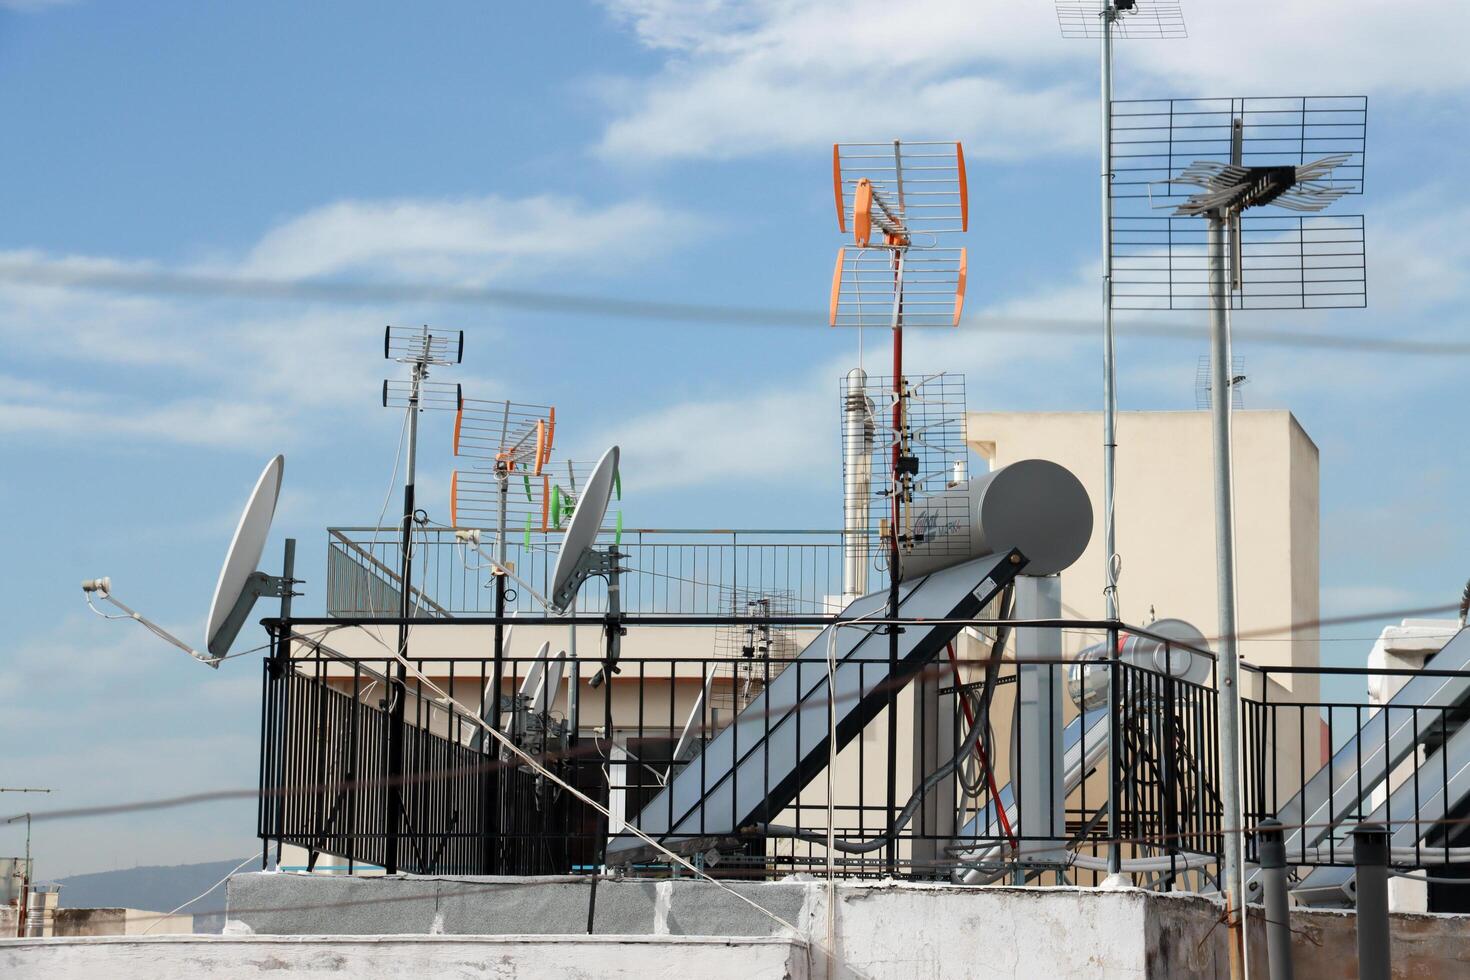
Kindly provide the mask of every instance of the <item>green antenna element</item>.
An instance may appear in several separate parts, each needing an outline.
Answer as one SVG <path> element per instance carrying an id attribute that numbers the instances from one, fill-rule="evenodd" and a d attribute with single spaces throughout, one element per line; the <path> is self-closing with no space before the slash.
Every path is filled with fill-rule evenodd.
<path id="1" fill-rule="evenodd" d="M 614 472 L 614 492 L 617 500 L 622 500 L 621 481 L 620 470 Z"/>
<path id="2" fill-rule="evenodd" d="M 525 550 L 529 552 L 531 548 L 532 519 L 530 514 L 527 514 L 525 522 L 524 537 L 523 542 Z"/>
<path id="3" fill-rule="evenodd" d="M 551 505 L 551 521 L 554 527 L 560 528 L 562 521 L 562 492 L 559 485 L 553 485 L 553 491 Z"/>
<path id="4" fill-rule="evenodd" d="M 530 478 L 528 474 L 523 475 L 525 497 L 526 495 L 527 502 L 533 502 Z"/>
<path id="5" fill-rule="evenodd" d="M 623 529 L 623 514 L 620 510 L 616 512 L 615 523 L 614 548 L 620 548 Z"/>

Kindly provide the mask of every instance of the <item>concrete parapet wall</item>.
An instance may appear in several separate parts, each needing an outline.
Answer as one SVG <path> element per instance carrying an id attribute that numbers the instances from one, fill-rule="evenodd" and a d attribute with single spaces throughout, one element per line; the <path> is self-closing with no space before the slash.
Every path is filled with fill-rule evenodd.
<path id="1" fill-rule="evenodd" d="M 823 950 L 834 943 L 837 977 L 910 980 L 963 977 L 1134 978 L 1228 975 L 1226 935 L 1218 902 L 1198 896 L 1070 888 L 968 888 L 934 884 L 849 882 L 836 884 L 837 913 L 829 928 L 827 885 L 814 880 L 729 884 L 730 891 L 705 881 L 629 879 L 598 884 L 594 931 L 603 936 L 786 938 L 809 944 L 817 976 L 827 976 Z M 262 934 L 482 934 L 565 935 L 585 933 L 591 882 L 581 878 L 353 878 L 247 873 L 229 881 L 227 931 Z M 1394 917 L 1394 956 L 1402 976 L 1450 976 L 1470 972 L 1470 917 L 1412 915 Z M 1302 980 L 1351 976 L 1355 963 L 1355 919 L 1351 913 L 1293 911 L 1297 975 Z M 1265 975 L 1264 931 L 1256 914 L 1250 932 L 1252 963 Z M 757 903 L 769 916 L 741 900 L 736 894 Z"/>
<path id="2" fill-rule="evenodd" d="M 765 937 L 738 939 L 670 937 L 424 936 L 358 937 L 324 936 L 164 936 L 0 941 L 0 976 L 22 980 L 154 980 L 172 977 L 215 980 L 258 980 L 262 976 L 339 980 L 344 977 L 372 977 L 378 980 L 420 980 L 434 977 L 548 980 L 597 977 L 612 980 L 743 980 L 748 977 L 809 978 L 806 953 L 799 942 Z"/>
<path id="3" fill-rule="evenodd" d="M 191 914 L 171 914 L 119 907 L 98 908 L 58 908 L 55 913 L 53 935 L 59 937 L 193 934 L 194 922 Z"/>

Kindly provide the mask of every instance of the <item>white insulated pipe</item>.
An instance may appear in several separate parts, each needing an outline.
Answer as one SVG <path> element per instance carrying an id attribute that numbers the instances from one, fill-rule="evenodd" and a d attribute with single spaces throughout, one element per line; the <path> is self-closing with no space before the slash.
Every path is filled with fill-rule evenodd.
<path id="1" fill-rule="evenodd" d="M 867 374 L 862 368 L 854 368 L 848 374 L 843 416 L 844 504 L 844 553 L 843 586 L 844 598 L 848 601 L 867 593 L 872 473 L 872 457 L 875 435 L 873 406 L 867 395 Z"/>

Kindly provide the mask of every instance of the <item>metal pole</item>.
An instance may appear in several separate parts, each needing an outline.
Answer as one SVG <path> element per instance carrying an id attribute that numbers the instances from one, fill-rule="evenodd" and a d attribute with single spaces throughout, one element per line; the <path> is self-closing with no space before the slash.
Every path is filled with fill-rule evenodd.
<path id="1" fill-rule="evenodd" d="M 891 490 L 892 494 L 888 607 L 890 619 L 896 619 L 899 613 L 900 550 L 901 518 L 903 504 L 904 478 L 900 468 L 905 449 L 903 431 L 905 424 L 902 367 L 902 338 L 901 311 L 893 329 L 893 386 L 895 397 L 892 417 L 894 432 Z M 896 784 L 896 760 L 898 733 L 897 716 L 897 688 L 890 685 L 887 701 L 886 827 L 891 833 L 897 817 Z M 900 627 L 890 624 L 888 631 L 889 678 L 897 675 Z M 886 849 L 886 861 L 889 874 L 896 875 L 898 854 L 896 837 L 890 836 Z M 901 272 L 898 290 L 901 296 Z"/>
<path id="2" fill-rule="evenodd" d="M 1264 888 L 1264 908 L 1270 980 L 1293 980 L 1289 907 L 1287 892 L 1287 869 L 1286 854 L 1281 823 L 1273 818 L 1266 818 L 1259 823 L 1257 834 Z"/>
<path id="3" fill-rule="evenodd" d="M 495 610 L 497 621 L 494 630 L 494 657 L 491 682 L 491 710 L 492 724 L 497 731 L 502 731 L 502 692 L 504 673 L 505 643 L 505 629 L 503 621 L 505 612 L 506 575 L 497 570 L 495 577 Z M 498 524 L 497 565 L 502 569 L 507 567 L 507 531 L 508 465 L 497 459 L 496 470 L 498 489 Z M 499 873 L 499 862 L 502 851 L 501 820 L 504 796 L 500 791 L 502 781 L 498 772 L 491 772 L 491 801 L 488 815 L 493 852 L 492 874 Z M 505 755 L 497 747 L 496 756 Z"/>
<path id="4" fill-rule="evenodd" d="M 1389 862 L 1389 840 L 1387 830 L 1380 824 L 1366 823 L 1357 826 L 1353 832 L 1353 848 L 1357 901 L 1356 923 L 1357 931 L 1358 977 L 1362 980 L 1389 980 L 1391 975 L 1390 934 L 1387 882 L 1387 866 Z"/>
<path id="5" fill-rule="evenodd" d="M 1222 883 L 1227 905 L 1227 919 L 1232 935 L 1232 956 L 1242 952 L 1241 901 L 1243 897 L 1242 816 L 1239 791 L 1239 709 L 1237 627 L 1235 601 L 1230 367 L 1232 363 L 1225 250 L 1227 215 L 1218 212 L 1209 216 L 1208 261 L 1211 303 L 1212 379 L 1211 396 L 1219 633 L 1217 672 L 1217 709 L 1220 732 L 1220 796 L 1222 808 Z"/>
<path id="6" fill-rule="evenodd" d="M 1100 186 L 1103 281 L 1104 365 L 1104 492 L 1105 604 L 1107 619 L 1117 619 L 1119 615 L 1115 569 L 1116 542 L 1114 517 L 1116 428 L 1115 351 L 1112 299 L 1111 221 L 1112 217 L 1111 183 L 1112 165 L 1111 130 L 1112 118 L 1112 33 L 1116 12 L 1110 3 L 1101 13 L 1101 163 Z"/>
<path id="7" fill-rule="evenodd" d="M 1115 354 L 1112 297 L 1111 221 L 1112 217 L 1111 179 L 1112 171 L 1111 127 L 1112 123 L 1112 34 L 1116 11 L 1109 2 L 1101 11 L 1100 82 L 1101 150 L 1100 193 L 1104 347 L 1103 466 L 1103 507 L 1105 578 L 1104 594 L 1106 619 L 1117 622 L 1119 615 L 1116 581 L 1114 573 L 1116 546 L 1114 516 L 1116 425 Z M 1109 749 L 1110 769 L 1107 804 L 1110 845 L 1108 853 L 1109 877 L 1121 874 L 1122 846 L 1118 839 L 1120 830 L 1118 790 L 1120 758 L 1119 717 L 1120 677 L 1117 669 L 1110 664 L 1108 676 L 1108 701 L 1110 708 Z M 1117 660 L 1116 629 L 1110 635 L 1110 659 Z"/>
<path id="8" fill-rule="evenodd" d="M 400 661 L 396 666 L 392 688 L 388 734 L 388 816 L 386 834 L 385 873 L 395 874 L 399 871 L 398 852 L 403 813 L 403 789 L 402 785 L 407 677 L 406 666 Z M 398 652 L 401 657 L 407 657 L 408 629 L 407 621 L 411 614 L 412 526 L 414 507 L 416 452 L 420 385 L 427 372 L 424 363 L 414 363 L 412 374 L 412 385 L 408 401 L 409 427 L 407 445 L 407 460 L 401 528 L 400 602 L 399 607 L 401 621 L 398 631 Z"/>

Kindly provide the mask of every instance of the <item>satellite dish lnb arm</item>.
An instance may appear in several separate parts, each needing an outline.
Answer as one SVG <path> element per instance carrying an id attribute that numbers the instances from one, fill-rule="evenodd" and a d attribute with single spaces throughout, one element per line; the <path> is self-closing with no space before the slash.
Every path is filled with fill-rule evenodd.
<path id="1" fill-rule="evenodd" d="M 86 580 L 81 587 L 88 596 L 90 606 L 90 595 L 96 595 L 120 610 L 129 618 L 139 623 L 157 636 L 187 653 L 197 660 L 217 669 L 222 658 L 214 657 L 201 653 L 117 599 L 110 592 L 110 578 Z"/>

